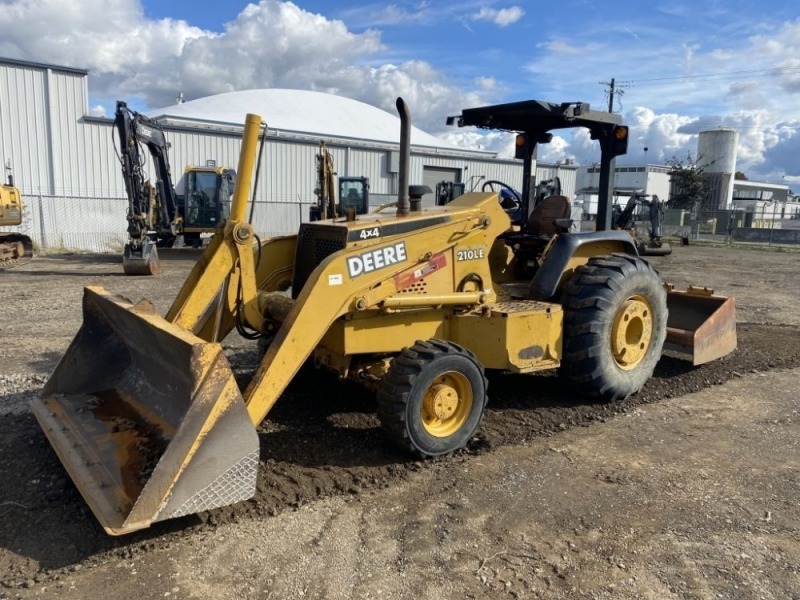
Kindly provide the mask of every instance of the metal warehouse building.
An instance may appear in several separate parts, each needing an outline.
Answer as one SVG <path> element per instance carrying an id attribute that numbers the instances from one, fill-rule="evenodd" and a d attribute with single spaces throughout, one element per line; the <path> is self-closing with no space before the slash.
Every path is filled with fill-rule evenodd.
<path id="1" fill-rule="evenodd" d="M 324 140 L 333 156 L 338 176 L 368 176 L 372 205 L 394 200 L 398 190 L 399 118 L 367 104 L 320 92 L 275 89 L 234 92 L 187 102 L 148 113 L 162 124 L 171 147 L 169 157 L 175 186 L 179 187 L 184 166 L 214 164 L 236 168 L 244 113 L 259 113 L 268 124 L 268 139 L 262 162 L 253 224 L 260 234 L 277 235 L 296 231 L 301 221 L 308 219 L 308 206 L 315 201 L 316 159 L 320 140 Z M 88 70 L 0 58 L 0 161 L 13 169 L 15 183 L 26 201 L 25 221 L 20 228 L 43 247 L 101 251 L 119 251 L 125 240 L 126 218 L 125 190 L 117 157 L 113 119 L 89 115 Z M 414 127 L 411 138 L 411 183 L 434 185 L 441 181 L 463 182 L 468 190 L 479 189 L 483 181 L 498 180 L 520 187 L 523 168 L 518 161 L 497 158 L 494 152 L 459 149 Z M 562 168 L 559 172 L 566 194 L 574 191 L 575 168 Z M 538 171 L 539 180 L 552 177 L 552 168 L 542 167 Z M 433 195 L 423 198 L 423 205 L 433 205 Z"/>

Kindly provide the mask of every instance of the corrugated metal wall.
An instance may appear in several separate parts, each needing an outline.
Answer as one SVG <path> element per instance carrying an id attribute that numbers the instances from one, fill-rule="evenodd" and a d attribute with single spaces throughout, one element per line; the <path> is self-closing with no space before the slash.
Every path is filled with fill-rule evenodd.
<path id="1" fill-rule="evenodd" d="M 88 79 L 85 71 L 0 58 L 0 160 L 11 162 L 17 185 L 26 196 L 45 196 L 71 204 L 87 198 L 87 206 L 99 198 L 118 199 L 126 196 L 115 146 L 117 142 L 112 120 L 88 117 Z M 257 201 L 280 204 L 287 218 L 269 219 L 270 223 L 283 222 L 295 229 L 298 215 L 307 215 L 307 205 L 315 201 L 317 136 L 270 132 L 262 164 Z M 198 123 L 172 123 L 163 123 L 170 146 L 169 155 L 174 184 L 181 191 L 183 170 L 188 165 L 204 165 L 211 159 L 219 166 L 237 168 L 240 138 L 237 126 L 211 128 Z M 518 161 L 496 159 L 485 153 L 439 150 L 413 147 L 408 181 L 412 184 L 422 184 L 424 168 L 428 167 L 457 170 L 468 191 L 479 190 L 486 180 L 498 180 L 521 189 L 522 167 Z M 338 139 L 325 141 L 333 157 L 335 170 L 341 176 L 365 176 L 369 178 L 373 206 L 396 198 L 398 180 L 392 158 L 399 149 L 391 144 Z M 574 191 L 574 171 L 562 169 L 559 175 L 568 196 Z M 539 179 L 552 177 L 550 171 L 539 166 L 536 173 Z M 103 218 L 98 214 L 98 231 L 109 229 Z M 147 151 L 147 174 L 155 175 Z M 92 220 L 93 211 L 83 211 L 86 219 Z M 124 230 L 124 217 L 120 215 L 120 228 Z M 291 230 L 273 231 L 269 233 L 287 233 Z"/>
<path id="2" fill-rule="evenodd" d="M 82 168 L 77 183 L 80 193 L 75 195 L 93 197 L 125 197 L 125 191 L 116 150 L 118 142 L 115 138 L 112 124 L 106 121 L 97 121 L 84 119 L 79 128 L 83 141 L 83 156 L 79 158 Z"/>
<path id="3" fill-rule="evenodd" d="M 396 194 L 396 175 L 389 172 L 389 150 L 347 148 L 345 152 L 345 161 L 336 163 L 338 176 L 359 177 L 363 176 L 369 178 L 371 194 Z"/>
<path id="4" fill-rule="evenodd" d="M 262 167 L 262 172 L 264 184 L 262 190 L 267 195 L 258 197 L 270 201 L 297 201 L 312 202 L 314 198 L 313 192 L 316 181 L 316 161 L 315 157 L 319 146 L 308 144 L 277 142 L 273 143 L 268 138 L 265 149 L 265 163 Z M 334 157 L 334 167 L 336 162 Z"/>
<path id="5" fill-rule="evenodd" d="M 13 168 L 16 182 L 22 187 L 24 192 L 30 191 L 34 193 L 49 192 L 50 188 L 49 143 L 47 121 L 47 71 L 26 68 L 0 63 L 0 158 L 4 166 L 10 162 Z"/>
<path id="6" fill-rule="evenodd" d="M 57 195 L 69 193 L 85 193 L 87 177 L 94 171 L 88 163 L 94 159 L 86 150 L 83 137 L 83 127 L 77 123 L 85 114 L 88 102 L 87 78 L 51 70 L 47 74 L 49 127 L 50 133 L 50 145 L 49 149 L 52 159 L 52 182 L 51 193 Z"/>

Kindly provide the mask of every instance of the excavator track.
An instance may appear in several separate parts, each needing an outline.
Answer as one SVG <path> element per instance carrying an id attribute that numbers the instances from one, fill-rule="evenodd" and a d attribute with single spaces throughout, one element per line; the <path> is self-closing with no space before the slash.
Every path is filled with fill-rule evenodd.
<path id="1" fill-rule="evenodd" d="M 22 265 L 30 261 L 33 256 L 33 244 L 31 238 L 25 235 L 17 233 L 0 233 L 0 271 L 8 269 Z"/>

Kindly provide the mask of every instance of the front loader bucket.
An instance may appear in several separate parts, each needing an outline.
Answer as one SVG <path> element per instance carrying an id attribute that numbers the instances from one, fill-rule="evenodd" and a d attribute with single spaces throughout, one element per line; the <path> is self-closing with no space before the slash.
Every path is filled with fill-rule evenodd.
<path id="1" fill-rule="evenodd" d="M 716 295 L 708 288 L 689 287 L 685 292 L 669 289 L 667 298 L 669 314 L 667 325 L 667 336 L 664 348 L 689 356 L 694 365 L 699 365 L 727 355 L 736 349 L 737 341 L 734 299 Z"/>
<path id="2" fill-rule="evenodd" d="M 99 287 L 87 287 L 83 293 L 83 325 L 45 386 L 39 399 L 33 401 L 33 412 L 81 494 L 107 532 L 116 535 L 147 527 L 152 523 L 246 500 L 254 495 L 259 457 L 259 440 L 220 344 L 208 343 L 157 315 L 149 301 L 134 304 Z"/>

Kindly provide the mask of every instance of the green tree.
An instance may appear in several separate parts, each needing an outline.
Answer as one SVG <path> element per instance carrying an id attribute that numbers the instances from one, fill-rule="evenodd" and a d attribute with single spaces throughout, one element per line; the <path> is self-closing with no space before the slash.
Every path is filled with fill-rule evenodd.
<path id="1" fill-rule="evenodd" d="M 740 171 L 736 171 L 734 175 L 734 179 L 736 180 L 743 181 L 748 181 L 748 178 L 744 172 Z"/>
<path id="2" fill-rule="evenodd" d="M 667 203 L 669 208 L 688 210 L 695 215 L 708 193 L 706 180 L 703 167 L 698 165 L 689 152 L 685 163 L 675 157 L 667 161 L 670 171 L 670 197 Z"/>

